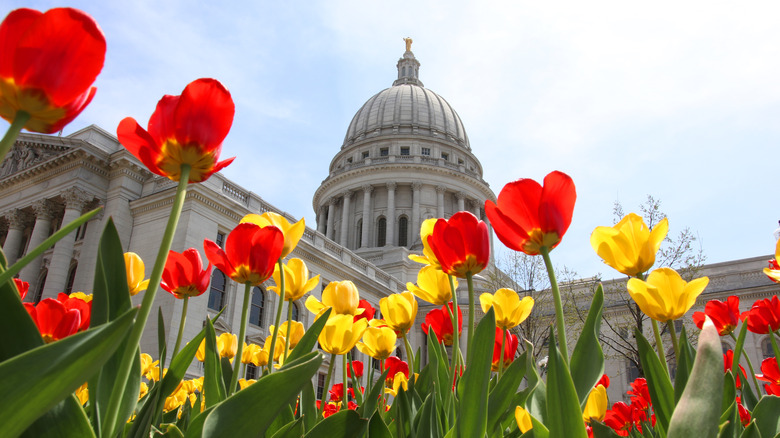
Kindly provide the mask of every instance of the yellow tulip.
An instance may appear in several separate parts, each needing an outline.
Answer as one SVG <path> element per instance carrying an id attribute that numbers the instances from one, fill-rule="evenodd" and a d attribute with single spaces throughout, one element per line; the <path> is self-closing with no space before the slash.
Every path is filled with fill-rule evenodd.
<path id="1" fill-rule="evenodd" d="M 252 364 L 257 366 L 255 357 L 258 352 L 263 348 L 256 344 L 251 344 L 247 345 L 246 342 L 242 351 L 242 355 L 241 362 L 244 364 Z"/>
<path id="2" fill-rule="evenodd" d="M 519 406 L 517 406 L 515 410 L 515 418 L 519 429 L 523 434 L 533 428 L 531 417 L 527 410 Z"/>
<path id="3" fill-rule="evenodd" d="M 430 235 L 432 235 L 435 224 L 438 219 L 436 218 L 431 218 L 423 221 L 421 225 L 420 235 L 423 246 L 423 255 L 410 254 L 408 257 L 412 260 L 421 263 L 432 266 L 436 269 L 441 270 L 441 266 L 437 258 L 430 247 L 427 240 Z"/>
<path id="4" fill-rule="evenodd" d="M 297 245 L 305 230 L 305 221 L 302 219 L 292 225 L 282 216 L 273 212 L 266 212 L 261 215 L 253 214 L 248 214 L 241 219 L 240 223 L 252 223 L 262 227 L 271 226 L 275 226 L 281 230 L 284 236 L 284 245 L 280 257 L 283 258 L 290 254 Z"/>
<path id="5" fill-rule="evenodd" d="M 179 389 L 166 398 L 164 408 L 164 412 L 169 412 L 180 407 L 185 402 L 190 398 L 186 391 L 187 390 Z"/>
<path id="6" fill-rule="evenodd" d="M 449 302 L 452 297 L 452 292 L 449 280 L 449 276 L 439 268 L 430 265 L 424 267 L 418 272 L 417 279 L 417 286 L 410 282 L 407 283 L 407 289 L 416 296 L 425 301 L 437 305 L 443 305 Z M 458 287 L 457 279 L 453 278 L 454 288 Z"/>
<path id="7" fill-rule="evenodd" d="M 397 372 L 393 378 L 393 382 L 392 387 L 385 388 L 385 392 L 395 397 L 398 393 L 402 387 L 404 391 L 408 391 L 408 380 L 403 372 Z"/>
<path id="8" fill-rule="evenodd" d="M 319 274 L 309 280 L 309 272 L 307 267 L 303 260 L 296 258 L 292 258 L 285 264 L 283 264 L 285 281 L 285 301 L 295 301 L 301 298 L 308 292 L 314 289 L 319 282 Z M 273 277 L 276 286 L 270 286 L 267 288 L 279 295 L 281 286 L 279 265 L 277 264 L 274 270 Z"/>
<path id="9" fill-rule="evenodd" d="M 308 297 L 305 303 L 307 309 L 319 317 L 328 307 L 333 309 L 331 317 L 335 314 L 343 314 L 355 316 L 362 313 L 363 309 L 358 306 L 360 298 L 357 287 L 350 281 L 347 280 L 343 281 L 334 281 L 329 283 L 322 292 L 322 302 L 311 296 Z"/>
<path id="10" fill-rule="evenodd" d="M 690 282 L 685 282 L 676 271 L 670 268 L 660 268 L 651 272 L 645 281 L 634 278 L 629 279 L 627 286 L 629 294 L 639 307 L 647 316 L 660 322 L 665 322 L 678 319 L 686 313 L 693 305 L 696 299 L 706 287 L 709 281 L 707 277 L 696 278 Z"/>
<path id="11" fill-rule="evenodd" d="M 778 269 L 778 264 L 780 260 L 780 240 L 776 243 L 775 259 L 769 261 L 769 267 L 765 267 L 763 270 L 764 274 L 768 276 L 772 281 L 776 283 L 780 283 L 780 269 Z"/>
<path id="12" fill-rule="evenodd" d="M 151 380 L 151 376 L 150 378 L 149 375 L 152 369 L 157 367 L 160 361 L 153 361 L 151 355 L 144 353 L 140 354 L 141 371 L 141 375 Z"/>
<path id="13" fill-rule="evenodd" d="M 606 389 L 603 385 L 597 385 L 589 394 L 583 413 L 583 420 L 588 423 L 593 419 L 599 421 L 603 421 L 608 407 L 608 399 Z"/>
<path id="14" fill-rule="evenodd" d="M 148 392 L 148 386 L 145 382 L 141 382 L 139 389 L 139 393 L 138 400 L 139 402 Z"/>
<path id="15" fill-rule="evenodd" d="M 69 295 L 69 298 L 77 298 L 82 300 L 83 301 L 88 303 L 92 301 L 93 297 L 93 295 L 92 294 L 88 294 L 88 295 L 83 292 L 74 292 Z"/>
<path id="16" fill-rule="evenodd" d="M 407 290 L 399 294 L 391 294 L 390 296 L 380 299 L 380 308 L 382 316 L 388 326 L 401 333 L 405 334 L 414 324 L 418 308 L 417 302 L 413 294 Z"/>
<path id="17" fill-rule="evenodd" d="M 145 266 L 143 260 L 136 253 L 130 252 L 124 253 L 124 257 L 128 287 L 130 295 L 133 296 L 144 290 L 148 287 L 149 279 L 144 280 Z"/>
<path id="18" fill-rule="evenodd" d="M 497 327 L 507 330 L 516 326 L 523 322 L 530 314 L 534 305 L 534 299 L 528 295 L 521 300 L 518 294 L 513 289 L 503 288 L 496 291 L 495 294 L 484 293 L 480 295 L 480 301 L 483 312 L 487 312 L 493 306 L 495 315 Z"/>
<path id="19" fill-rule="evenodd" d="M 353 315 L 336 314 L 330 316 L 318 338 L 321 347 L 326 352 L 339 355 L 345 354 L 353 348 L 360 339 L 368 324 L 365 319 L 360 319 L 355 323 Z"/>
<path id="20" fill-rule="evenodd" d="M 359 351 L 378 360 L 383 360 L 388 358 L 395 352 L 397 337 L 394 330 L 386 325 L 382 327 L 367 327 L 362 337 L 362 342 L 358 342 L 356 346 Z"/>
<path id="21" fill-rule="evenodd" d="M 303 325 L 301 322 L 292 320 L 291 324 L 289 346 L 290 350 L 294 348 L 303 336 L 305 334 L 305 330 Z M 288 322 L 286 321 L 280 325 L 280 331 L 279 333 L 280 337 L 287 337 Z M 275 330 L 275 326 L 271 325 L 269 328 L 269 332 L 272 336 Z"/>
<path id="22" fill-rule="evenodd" d="M 236 354 L 238 344 L 237 343 L 237 335 L 230 333 L 221 333 L 217 338 L 217 346 L 221 357 L 225 357 L 232 360 Z"/>
<path id="23" fill-rule="evenodd" d="M 80 386 L 76 391 L 75 393 L 79 401 L 82 405 L 86 404 L 89 399 L 89 393 L 86 381 L 85 383 Z"/>
<path id="24" fill-rule="evenodd" d="M 668 232 L 668 221 L 665 217 L 651 231 L 640 216 L 631 212 L 613 227 L 598 226 L 593 232 L 590 239 L 592 247 L 605 263 L 620 272 L 629 276 L 634 276 L 647 271 L 654 265 L 656 254 Z"/>
<path id="25" fill-rule="evenodd" d="M 247 379 L 242 378 L 238 381 L 241 391 L 252 384 L 256 383 L 256 379 L 251 379 L 247 380 Z"/>
<path id="26" fill-rule="evenodd" d="M 277 338 L 277 342 L 275 346 L 275 351 L 273 355 L 273 360 L 278 362 L 284 351 L 285 338 L 280 334 Z M 270 356 L 270 347 L 272 342 L 272 338 L 273 334 L 270 334 L 266 339 L 262 351 L 265 352 L 265 360 L 266 365 Z M 258 353 L 257 360 L 261 362 L 263 358 L 258 355 L 261 353 Z"/>

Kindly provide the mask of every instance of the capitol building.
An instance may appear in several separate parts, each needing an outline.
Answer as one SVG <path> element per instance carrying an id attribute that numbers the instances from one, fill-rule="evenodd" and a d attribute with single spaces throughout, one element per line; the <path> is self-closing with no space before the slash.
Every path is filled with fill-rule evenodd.
<path id="1" fill-rule="evenodd" d="M 308 294 L 318 298 L 329 281 L 352 280 L 362 296 L 378 308 L 380 298 L 405 290 L 407 282 L 414 282 L 421 265 L 408 259 L 409 254 L 421 253 L 420 225 L 424 219 L 449 216 L 465 209 L 485 221 L 484 203 L 497 197 L 483 178 L 483 167 L 473 151 L 461 117 L 443 97 L 422 85 L 419 62 L 411 51 L 410 41 L 396 65 L 397 75 L 391 86 L 370 97 L 356 112 L 348 126 L 341 147 L 335 153 L 311 202 L 317 219 L 310 222 L 292 256 L 304 259 L 313 275 L 320 275 L 320 286 Z M 64 137 L 23 133 L 0 167 L 0 242 L 10 265 L 65 224 L 97 206 L 104 207 L 101 213 L 50 249 L 18 274 L 31 285 L 26 300 L 34 302 L 68 291 L 91 292 L 99 238 L 109 218 L 113 219 L 125 251 L 133 251 L 149 264 L 145 267 L 149 276 L 176 192 L 176 183 L 147 171 L 117 140 L 114 134 L 94 125 Z M 220 243 L 245 214 L 273 211 L 285 215 L 290 222 L 299 220 L 283 212 L 283 206 L 271 206 L 250 188 L 241 187 L 218 173 L 205 182 L 189 186 L 172 249 L 180 252 L 192 246 L 202 252 L 204 238 Z M 707 300 L 740 293 L 744 306 L 777 293 L 778 288 L 760 273 L 768 257 L 763 257 L 705 266 L 702 271 L 713 280 L 696 306 L 700 310 Z M 216 331 L 238 333 L 241 315 L 241 287 L 214 269 L 209 290 L 203 296 L 190 300 L 184 340 L 192 339 L 202 328 L 206 319 L 227 308 L 215 325 Z M 264 344 L 279 297 L 266 287 L 274 283 L 270 280 L 252 291 L 247 342 Z M 174 347 L 183 303 L 161 290 L 153 307 L 162 309 L 168 351 Z M 628 387 L 630 371 L 621 359 L 608 357 L 607 371 L 611 378 L 610 397 L 617 401 Z M 414 350 L 421 349 L 425 363 L 425 337 L 419 327 L 431 305 L 419 301 L 418 321 L 409 338 Z M 766 339 L 750 333 L 746 347 L 756 364 L 771 352 Z M 157 356 L 157 317 L 151 317 L 141 342 L 141 351 Z M 293 317 L 309 327 L 314 316 L 302 305 L 306 297 L 293 304 Z M 314 380 L 319 392 L 323 390 L 328 359 Z M 203 373 L 201 365 L 195 360 L 187 373 L 193 376 Z M 459 290 L 459 303 L 467 302 L 465 282 Z M 257 377 L 257 368 L 247 368 L 247 378 Z M 478 293 L 485 291 L 485 282 L 477 282 Z M 406 361 L 406 351 L 397 352 Z"/>

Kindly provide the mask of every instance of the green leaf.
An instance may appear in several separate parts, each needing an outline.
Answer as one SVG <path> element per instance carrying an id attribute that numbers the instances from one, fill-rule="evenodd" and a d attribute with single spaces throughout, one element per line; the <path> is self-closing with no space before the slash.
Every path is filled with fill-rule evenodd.
<path id="1" fill-rule="evenodd" d="M 285 425 L 273 434 L 272 438 L 298 438 L 304 435 L 303 422 L 303 418 L 299 418 Z"/>
<path id="2" fill-rule="evenodd" d="M 44 345 L 43 341 L 37 327 L 22 303 L 18 292 L 12 280 L 0 283 L 0 309 L 2 309 L 2 318 L 0 318 L 0 333 L 13 334 L 13 335 L 0 336 L 0 361 L 6 360 L 23 353 L 33 348 Z M 5 263 L 4 256 L 0 264 L 4 269 Z"/>
<path id="3" fill-rule="evenodd" d="M 492 354 L 495 341 L 495 319 L 494 310 L 492 307 L 477 325 L 472 342 L 468 349 L 466 367 L 462 378 L 458 384 L 458 398 L 461 402 L 457 408 L 457 437 L 484 437 L 487 427 L 488 389 L 491 373 Z"/>
<path id="4" fill-rule="evenodd" d="M 0 383 L 0 424 L 4 425 L 3 432 L 10 436 L 16 436 L 26 429 L 35 420 L 72 393 L 103 365 L 127 334 L 136 312 L 132 310 L 114 322 L 73 335 L 59 341 L 31 350 L 0 363 L 0 373 L 3 377 Z"/>
<path id="5" fill-rule="evenodd" d="M 96 215 L 102 208 L 101 207 L 87 213 L 70 223 L 61 227 L 59 230 L 46 239 L 39 245 L 35 248 L 27 251 L 25 255 L 5 271 L 0 274 L 0 284 L 10 280 L 27 265 L 33 260 L 37 258 L 56 243 L 63 238 Z"/>
<path id="6" fill-rule="evenodd" d="M 273 420 L 264 433 L 264 436 L 269 438 L 281 430 L 285 428 L 286 425 L 292 424 L 295 420 L 293 411 L 291 407 L 287 404 Z"/>
<path id="7" fill-rule="evenodd" d="M 303 420 L 304 432 L 311 430 L 317 422 L 318 416 L 316 405 L 316 393 L 315 395 L 313 384 L 310 382 L 303 386 L 301 397 L 301 416 Z"/>
<path id="8" fill-rule="evenodd" d="M 199 438 L 203 436 L 203 429 L 205 421 L 208 416 L 214 409 L 214 407 L 210 408 L 207 408 L 201 413 L 193 418 L 190 423 L 185 433 L 185 438 Z"/>
<path id="9" fill-rule="evenodd" d="M 773 437 L 780 432 L 780 397 L 771 395 L 766 395 L 759 400 L 752 412 L 753 418 L 760 434 L 764 437 Z"/>
<path id="10" fill-rule="evenodd" d="M 312 351 L 316 344 L 320 333 L 324 326 L 333 308 L 328 308 L 306 331 L 294 349 L 290 353 L 281 369 L 286 367 L 295 365 L 295 361 L 307 355 Z"/>
<path id="11" fill-rule="evenodd" d="M 664 431 L 668 430 L 670 420 L 674 409 L 674 390 L 666 370 L 666 365 L 661 363 L 654 350 L 642 333 L 638 329 L 635 333 L 640 359 L 648 385 L 648 387 L 657 421 L 656 427 Z"/>
<path id="12" fill-rule="evenodd" d="M 559 351 L 555 342 L 551 341 L 549 351 L 547 385 L 547 415 L 550 437 L 555 438 L 587 437 L 587 435 L 582 417 L 582 411 L 576 390 L 568 368 Z"/>
<path id="13" fill-rule="evenodd" d="M 309 432 L 305 436 L 305 438 L 330 438 L 334 437 L 345 438 L 357 437 L 364 434 L 368 421 L 363 419 L 353 410 L 345 410 L 332 415 L 322 421 Z"/>
<path id="14" fill-rule="evenodd" d="M 763 435 L 760 432 L 755 420 L 752 420 L 744 430 L 740 436 L 740 438 L 762 438 Z"/>
<path id="15" fill-rule="evenodd" d="M 679 346 L 680 356 L 677 364 L 677 368 L 674 385 L 675 402 L 679 400 L 687 383 L 693 364 L 695 357 L 695 351 L 688 341 L 686 330 L 684 324 L 680 334 Z"/>
<path id="16" fill-rule="evenodd" d="M 591 425 L 593 432 L 594 438 L 617 438 L 619 437 L 615 431 L 610 427 L 601 422 L 593 420 L 591 421 Z"/>
<path id="17" fill-rule="evenodd" d="M 688 383 L 672 415 L 668 429 L 667 438 L 689 438 L 693 436 L 702 436 L 711 437 L 717 435 L 723 395 L 723 356 L 718 332 L 713 323 L 707 320 L 700 334 L 696 356 Z"/>
<path id="18" fill-rule="evenodd" d="M 515 400 L 517 405 L 524 406 L 532 416 L 539 419 L 542 423 L 546 423 L 547 408 L 546 405 L 546 394 L 547 390 L 545 382 L 539 377 L 533 357 L 533 345 L 526 340 L 525 343 L 525 348 L 528 353 L 527 357 L 526 370 L 527 388 L 521 392 L 519 397 Z"/>
<path id="19" fill-rule="evenodd" d="M 570 363 L 571 377 L 574 383 L 579 399 L 580 406 L 584 406 L 591 391 L 604 372 L 604 355 L 598 339 L 600 332 L 601 319 L 603 304 L 603 287 L 599 284 L 592 300 L 589 312 L 572 354 Z"/>
<path id="20" fill-rule="evenodd" d="M 322 361 L 322 355 L 317 352 L 313 352 L 306 356 L 306 360 L 298 365 L 266 375 L 250 386 L 236 393 L 218 405 L 210 412 L 203 425 L 203 436 L 262 437 L 264 432 L 270 425 L 281 410 L 287 408 L 287 401 L 292 400 L 317 371 Z M 205 390 L 207 398 L 209 390 Z"/>
<path id="21" fill-rule="evenodd" d="M 416 426 L 416 438 L 440 438 L 441 434 L 438 418 L 436 416 L 436 407 L 435 405 L 436 395 L 429 392 L 419 411 L 417 416 L 419 420 L 418 424 Z"/>
<path id="22" fill-rule="evenodd" d="M 36 420 L 21 436 L 25 438 L 70 438 L 95 437 L 95 434 L 85 412 L 75 395 L 71 395 Z"/>
<path id="23" fill-rule="evenodd" d="M 378 401 L 378 399 L 384 386 L 384 383 L 389 370 L 385 370 L 380 376 L 376 384 L 372 384 L 369 394 L 366 396 L 364 404 L 358 407 L 358 412 L 361 417 L 368 417 L 376 408 Z"/>
<path id="24" fill-rule="evenodd" d="M 379 413 L 378 412 L 374 412 L 369 421 L 368 434 L 368 438 L 392 438 L 392 434 Z"/>
<path id="25" fill-rule="evenodd" d="M 226 392 L 221 369 L 221 364 L 219 352 L 216 343 L 216 336 L 212 322 L 208 320 L 206 326 L 205 359 L 204 388 L 206 403 L 206 407 L 214 406 L 226 398 Z"/>
<path id="26" fill-rule="evenodd" d="M 515 359 L 512 363 L 506 370 L 494 389 L 490 392 L 488 402 L 488 414 L 487 431 L 495 429 L 499 423 L 508 413 L 513 416 L 515 407 L 510 405 L 516 393 L 526 374 L 527 356 L 530 353 L 526 350 L 522 355 Z"/>

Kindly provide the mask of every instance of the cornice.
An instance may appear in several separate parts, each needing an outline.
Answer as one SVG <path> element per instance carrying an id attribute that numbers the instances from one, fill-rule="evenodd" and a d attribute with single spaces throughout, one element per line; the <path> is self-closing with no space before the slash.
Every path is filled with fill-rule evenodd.
<path id="1" fill-rule="evenodd" d="M 0 189 L 4 189 L 12 187 L 15 189 L 22 189 L 67 172 L 75 168 L 82 167 L 100 176 L 105 177 L 109 177 L 108 167 L 108 163 L 104 160 L 82 149 L 72 149 L 59 156 L 53 158 L 49 160 L 18 172 L 0 180 Z"/>

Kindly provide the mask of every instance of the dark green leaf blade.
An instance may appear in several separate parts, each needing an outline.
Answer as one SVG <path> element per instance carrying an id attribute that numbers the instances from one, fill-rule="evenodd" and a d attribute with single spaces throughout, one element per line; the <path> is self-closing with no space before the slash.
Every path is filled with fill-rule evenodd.
<path id="1" fill-rule="evenodd" d="M 598 339 L 601 325 L 603 302 L 603 289 L 600 283 L 592 299 L 589 312 L 572 354 L 570 365 L 571 374 L 579 399 L 580 405 L 584 406 L 591 390 L 604 373 L 604 355 Z"/>

